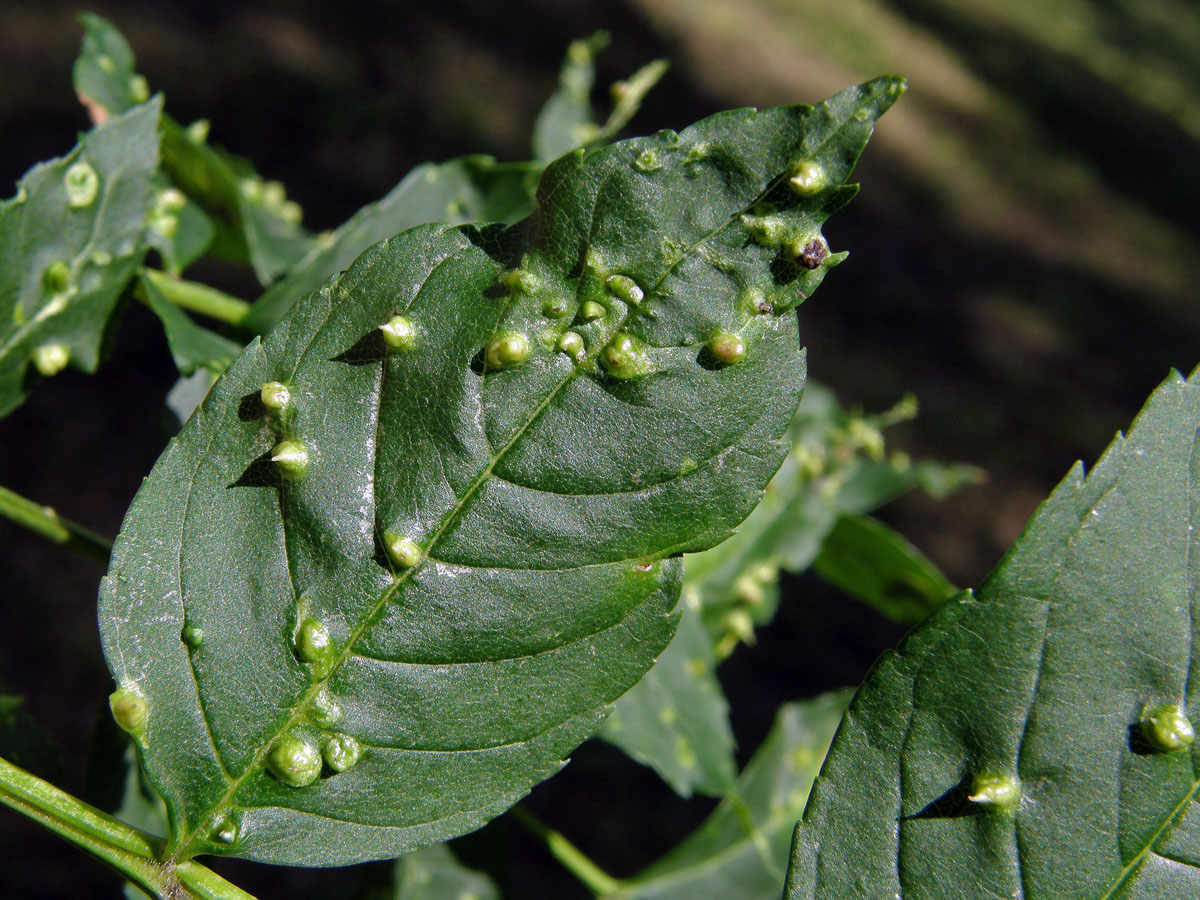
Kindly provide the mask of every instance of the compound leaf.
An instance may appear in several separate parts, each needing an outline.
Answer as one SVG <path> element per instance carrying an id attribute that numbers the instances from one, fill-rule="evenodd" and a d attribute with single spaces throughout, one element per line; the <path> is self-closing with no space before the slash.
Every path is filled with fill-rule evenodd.
<path id="1" fill-rule="evenodd" d="M 106 329 L 121 296 L 146 253 L 146 220 L 153 200 L 152 179 L 158 163 L 160 100 L 155 99 L 90 130 L 69 155 L 34 167 L 19 182 L 16 197 L 0 204 L 0 416 L 6 415 L 22 403 L 39 375 L 50 376 L 70 364 L 89 373 L 98 367 Z"/>
<path id="2" fill-rule="evenodd" d="M 1190 724 L 1200 713 L 1196 681 L 1196 599 L 1200 468 L 1200 376 L 1185 380 L 1176 373 L 1153 394 L 1126 436 L 1118 436 L 1087 478 L 1078 464 L 1040 509 L 982 588 L 942 607 L 874 668 L 851 704 L 796 836 L 786 895 L 792 898 L 894 897 L 931 898 L 1173 898 L 1200 894 L 1200 783 Z"/>
<path id="3" fill-rule="evenodd" d="M 669 643 L 684 553 L 714 545 L 748 514 L 781 462 L 804 371 L 793 308 L 821 282 L 830 259 L 818 226 L 852 192 L 842 185 L 880 115 L 904 89 L 900 80 L 883 77 L 816 106 L 724 112 L 689 128 L 561 157 L 542 177 L 536 214 L 514 227 L 422 226 L 377 245 L 319 291 L 302 298 L 268 335 L 243 351 L 169 446 L 131 506 L 101 590 L 100 618 L 105 654 L 118 684 L 113 713 L 135 737 L 148 775 L 169 806 L 173 859 L 211 851 L 288 864 L 333 865 L 399 854 L 477 827 L 554 772 Z M 822 168 L 821 190 L 793 191 L 788 178 L 798 165 Z"/>
<path id="4" fill-rule="evenodd" d="M 793 818 L 801 811 L 849 697 L 849 691 L 840 691 L 780 707 L 773 728 L 719 806 L 695 832 L 655 864 L 623 883 L 622 897 L 639 900 L 778 900 L 780 882 L 786 867 Z"/>

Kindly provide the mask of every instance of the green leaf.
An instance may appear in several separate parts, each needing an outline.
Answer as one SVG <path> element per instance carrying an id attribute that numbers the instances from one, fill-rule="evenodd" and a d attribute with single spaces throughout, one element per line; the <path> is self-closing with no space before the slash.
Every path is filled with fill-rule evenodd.
<path id="1" fill-rule="evenodd" d="M 546 163 L 573 149 L 598 145 L 612 139 L 629 121 L 637 111 L 644 97 L 666 72 L 668 64 L 660 59 L 645 66 L 628 79 L 612 85 L 614 109 L 603 127 L 596 122 L 590 98 L 595 79 L 594 58 L 609 44 L 609 33 L 599 31 L 587 38 L 573 41 L 567 51 L 560 73 L 560 87 L 544 106 L 534 124 L 533 151 L 536 159 Z"/>
<path id="2" fill-rule="evenodd" d="M 240 326 L 253 333 L 265 335 L 300 297 L 318 288 L 330 276 L 347 268 L 360 254 L 379 241 L 418 225 L 436 222 L 455 224 L 484 221 L 515 222 L 532 212 L 533 189 L 542 166 L 530 163 L 500 164 L 485 156 L 468 156 L 441 164 L 426 163 L 414 169 L 382 200 L 362 208 L 334 232 L 318 239 L 309 252 L 257 300 Z"/>
<path id="3" fill-rule="evenodd" d="M 197 324 L 180 309 L 168 301 L 150 278 L 143 275 L 139 280 L 139 288 L 149 307 L 162 321 L 172 356 L 181 375 L 191 375 L 199 368 L 205 368 L 216 374 L 223 372 L 242 349 L 240 345 Z"/>
<path id="4" fill-rule="evenodd" d="M 661 860 L 622 884 L 624 900 L 776 900 L 786 867 L 790 835 L 796 817 L 802 809 L 851 692 L 841 691 L 781 706 L 772 729 L 739 778 L 735 786 L 703 825 Z"/>
<path id="5" fill-rule="evenodd" d="M 636 760 L 653 767 L 681 797 L 694 793 L 721 795 L 733 785 L 737 768 L 733 756 L 734 741 L 728 718 L 728 706 L 714 671 L 716 662 L 711 639 L 701 622 L 697 611 L 684 608 L 676 636 L 647 675 L 618 701 L 599 735 L 619 747 Z"/>
<path id="6" fill-rule="evenodd" d="M 813 564 L 814 573 L 849 595 L 865 603 L 894 621 L 911 624 L 918 622 L 957 592 L 936 565 L 901 535 L 878 520 L 867 516 L 841 515 L 827 535 Z"/>
<path id="7" fill-rule="evenodd" d="M 392 896 L 397 900 L 445 900 L 452 897 L 458 900 L 499 900 L 500 893 L 496 885 L 486 874 L 470 869 L 458 862 L 449 848 L 443 844 L 438 844 L 401 858 L 395 862 L 395 890 Z"/>
<path id="8" fill-rule="evenodd" d="M 299 225 L 301 209 L 286 198 L 282 184 L 262 181 L 247 161 L 205 144 L 207 130 L 186 129 L 165 114 L 162 123 L 163 169 L 174 184 L 199 204 L 217 227 L 217 247 L 236 260 L 249 261 L 263 285 L 271 282 L 301 259 L 312 245 L 312 237 Z M 123 112 L 149 94 L 145 79 L 135 72 L 135 57 L 128 43 L 110 22 L 93 14 L 79 16 L 86 33 L 74 69 L 76 91 L 96 123 Z M 191 242 L 198 242 L 202 227 L 192 215 L 184 235 Z M 179 258 L 195 251 L 192 245 Z M 181 260 L 167 260 L 168 267 Z"/>
<path id="9" fill-rule="evenodd" d="M 165 269 L 174 276 L 180 276 L 185 269 L 203 255 L 212 243 L 215 233 L 212 221 L 195 202 L 189 201 L 184 194 L 160 177 L 157 181 L 157 192 L 154 206 L 150 214 L 147 238 L 150 245 L 159 253 Z"/>
<path id="10" fill-rule="evenodd" d="M 711 550 L 687 557 L 685 595 L 701 609 L 705 625 L 718 643 L 718 656 L 724 658 L 739 641 L 751 639 L 754 627 L 771 620 L 779 600 L 775 582 L 781 569 L 797 574 L 811 565 L 841 515 L 855 515 L 871 511 L 910 489 L 924 487 L 947 491 L 980 478 L 977 468 L 924 461 L 915 464 L 904 454 L 885 455 L 882 428 L 915 415 L 915 403 L 909 398 L 883 414 L 866 417 L 843 410 L 828 389 L 810 382 L 787 435 L 792 448 L 761 502 L 732 539 Z"/>
<path id="11" fill-rule="evenodd" d="M 6 415 L 22 403 L 39 375 L 50 376 L 69 364 L 90 373 L 98 367 L 106 328 L 128 281 L 133 277 L 146 251 L 146 218 L 152 202 L 151 180 L 158 163 L 158 126 L 161 104 L 158 98 L 86 132 L 69 155 L 34 167 L 19 182 L 16 197 L 0 204 L 0 416 Z"/>
<path id="12" fill-rule="evenodd" d="M 105 654 L 119 686 L 112 706 L 139 742 L 143 764 L 171 810 L 170 853 L 229 852 L 272 862 L 329 865 L 394 855 L 476 828 L 559 768 L 566 753 L 597 728 L 609 705 L 639 680 L 671 638 L 682 554 L 722 540 L 750 511 L 785 454 L 781 439 L 798 401 L 804 374 L 793 307 L 823 280 L 825 265 L 810 269 L 786 256 L 797 241 L 817 242 L 819 223 L 849 196 L 842 184 L 881 114 L 904 89 L 901 80 L 886 77 L 843 92 L 820 106 L 723 113 L 688 128 L 561 158 L 542 176 L 537 214 L 515 227 L 420 227 L 376 246 L 243 351 L 171 444 L 133 501 L 101 590 L 100 617 Z M 831 181 L 823 194 L 798 195 L 785 182 L 797 156 L 819 159 Z M 740 332 L 747 350 L 736 365 L 714 364 L 706 340 L 716 330 Z M 322 771 L 318 747 L 338 737 L 334 762 L 348 760 L 343 734 L 359 741 L 362 759 L 346 772 Z M 212 836 L 231 821 L 238 834 L 229 845 Z M 769 215 L 782 245 L 762 234 Z M 271 414 L 258 398 L 268 381 L 270 387 Z"/>
<path id="13" fill-rule="evenodd" d="M 1196 694 L 1195 566 L 1198 518 L 1200 379 L 1174 375 L 1152 395 L 1127 436 L 1118 436 L 1086 479 L 1077 465 L 1033 517 L 1023 534 L 978 591 L 942 607 L 874 668 L 851 705 L 797 834 L 787 892 L 789 897 L 999 897 L 1178 898 L 1200 892 L 1200 822 L 1196 748 L 1142 724 L 1148 710 L 1177 703 L 1192 720 L 1200 713 Z"/>
<path id="14" fill-rule="evenodd" d="M 25 697 L 0 692 L 0 756 L 36 775 L 53 783 L 62 784 L 65 779 L 65 770 L 61 753 L 54 740 L 25 708 Z"/>

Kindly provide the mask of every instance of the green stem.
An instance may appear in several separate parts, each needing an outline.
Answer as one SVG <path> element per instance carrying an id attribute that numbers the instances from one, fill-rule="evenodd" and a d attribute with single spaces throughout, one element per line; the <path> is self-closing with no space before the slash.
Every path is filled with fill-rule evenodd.
<path id="1" fill-rule="evenodd" d="M 169 302 L 182 308 L 234 325 L 240 324 L 250 309 L 250 304 L 207 285 L 172 277 L 163 272 L 153 269 L 144 269 L 144 273 Z"/>
<path id="2" fill-rule="evenodd" d="M 180 884 L 202 900 L 254 900 L 250 896 L 202 866 L 190 861 L 176 867 L 157 860 L 162 848 L 162 842 L 82 802 L 51 784 L 0 758 L 0 802 L 35 821 L 89 853 L 152 896 L 178 897 Z"/>
<path id="3" fill-rule="evenodd" d="M 531 833 L 542 840 L 550 854 L 594 894 L 601 898 L 620 894 L 622 887 L 620 882 L 603 871 L 589 858 L 560 833 L 551 828 L 524 808 L 518 806 L 511 810 L 513 817 Z"/>
<path id="4" fill-rule="evenodd" d="M 0 485 L 0 515 L 54 542 L 89 556 L 103 563 L 107 563 L 111 552 L 111 542 L 83 527 L 59 516 L 52 507 L 40 505 Z"/>

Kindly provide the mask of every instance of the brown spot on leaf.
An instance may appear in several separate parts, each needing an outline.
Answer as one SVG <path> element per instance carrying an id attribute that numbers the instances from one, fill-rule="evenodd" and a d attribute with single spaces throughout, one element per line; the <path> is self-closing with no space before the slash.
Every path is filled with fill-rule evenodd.
<path id="1" fill-rule="evenodd" d="M 814 238 L 805 245 L 798 257 L 798 261 L 808 269 L 816 269 L 828 255 L 828 248 L 822 239 L 818 238 Z"/>

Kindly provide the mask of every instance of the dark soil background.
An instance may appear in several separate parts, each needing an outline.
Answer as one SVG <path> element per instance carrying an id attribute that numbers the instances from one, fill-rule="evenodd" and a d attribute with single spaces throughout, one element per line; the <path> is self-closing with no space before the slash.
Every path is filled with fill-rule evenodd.
<path id="1" fill-rule="evenodd" d="M 914 454 L 971 462 L 988 470 L 989 481 L 939 504 L 918 495 L 902 499 L 883 513 L 963 586 L 978 583 L 1073 459 L 1092 461 L 1173 365 L 1187 372 L 1200 360 L 1200 313 L 1194 299 L 1200 214 L 1200 11 L 1186 1 L 1077 0 L 1046 4 L 985 0 L 527 0 L 507 4 L 450 0 L 418 7 L 384 2 L 180 2 L 93 3 L 126 33 L 142 70 L 179 120 L 212 119 L 212 140 L 254 160 L 265 177 L 283 180 L 314 230 L 334 227 L 364 203 L 380 197 L 415 164 L 474 151 L 521 160 L 537 110 L 553 88 L 566 43 L 603 26 L 614 40 L 600 60 L 598 83 L 604 86 L 658 56 L 675 64 L 634 121 L 631 133 L 675 128 L 729 106 L 812 101 L 887 70 L 909 75 L 911 91 L 884 120 L 858 171 L 864 192 L 827 230 L 832 246 L 853 252 L 801 314 L 812 376 L 834 387 L 845 402 L 882 409 L 910 388 L 922 400 L 922 416 L 891 439 Z M 51 380 L 0 426 L 0 482 L 110 536 L 172 430 L 162 399 L 176 377 L 159 328 L 144 309 L 129 308 L 108 364 L 92 377 L 69 371 Z M 50 730 L 68 758 L 67 787 L 81 791 L 88 741 L 110 685 L 97 640 L 94 606 L 100 569 L 1 521 L 4 561 L 0 576 L 0 679 Z M 778 620 L 722 667 L 743 761 L 764 736 L 778 703 L 856 681 L 901 631 L 805 579 L 791 581 Z M 712 803 L 679 801 L 650 773 L 603 745 L 586 745 L 563 773 L 535 791 L 529 805 L 616 875 L 632 874 L 693 828 Z M 67 151 L 87 121 L 69 83 L 79 38 L 74 2 L 6 0 L 0 6 L 0 185 L 10 184 L 35 162 Z M 118 897 L 117 878 L 30 823 L 0 810 L 0 894 L 7 897 Z M 216 867 L 262 899 L 348 897 L 358 875 L 350 870 L 303 871 L 224 863 Z M 501 821 L 478 840 L 510 843 L 512 896 L 570 898 L 588 895 L 522 834 Z M 241 270 L 206 264 L 188 273 L 251 300 L 256 284 Z"/>

